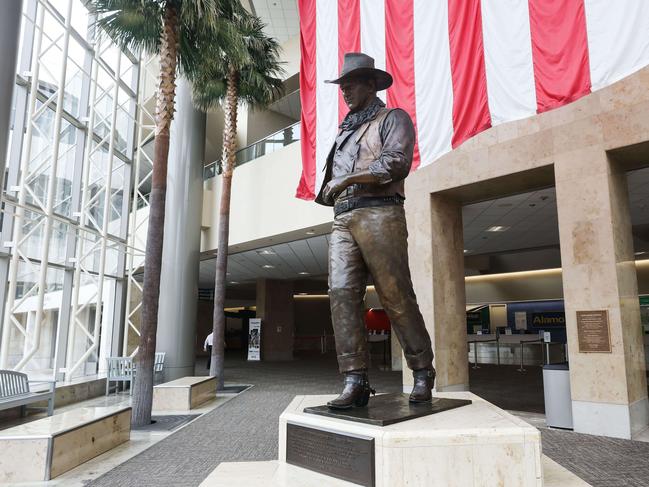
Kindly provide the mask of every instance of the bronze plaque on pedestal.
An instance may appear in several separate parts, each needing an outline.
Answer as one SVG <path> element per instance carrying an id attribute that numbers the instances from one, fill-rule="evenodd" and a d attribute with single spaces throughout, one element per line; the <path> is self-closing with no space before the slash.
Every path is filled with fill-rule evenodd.
<path id="1" fill-rule="evenodd" d="M 368 487 L 375 487 L 375 477 L 374 438 L 343 434 L 287 423 L 286 440 L 286 462 L 304 468 L 326 475 Z"/>
<path id="2" fill-rule="evenodd" d="M 595 311 L 577 311 L 577 324 L 579 348 L 579 352 L 594 353 L 611 353 L 611 348 L 609 322 L 607 310 L 599 310 Z"/>

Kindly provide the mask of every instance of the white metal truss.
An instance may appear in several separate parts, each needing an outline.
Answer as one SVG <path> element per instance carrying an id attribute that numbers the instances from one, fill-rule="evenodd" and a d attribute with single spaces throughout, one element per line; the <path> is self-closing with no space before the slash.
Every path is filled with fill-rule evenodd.
<path id="1" fill-rule="evenodd" d="M 68 351 L 66 379 L 71 380 L 75 371 L 81 367 L 91 354 L 98 349 L 103 316 L 102 309 L 106 262 L 106 251 L 112 201 L 112 181 L 115 152 L 117 114 L 119 103 L 119 78 L 121 70 L 122 53 L 118 51 L 114 78 L 112 82 L 112 110 L 103 118 L 110 118 L 108 133 L 98 142 L 91 139 L 87 141 L 83 167 L 84 178 L 80 216 L 80 231 L 75 260 L 75 265 L 71 320 L 68 338 Z M 99 99 L 108 93 L 98 94 L 97 72 L 101 56 L 104 50 L 113 46 L 104 36 L 99 35 L 95 47 L 95 61 L 93 65 L 92 92 L 90 103 L 89 127 L 95 127 L 97 114 L 96 105 Z M 106 142 L 108 146 L 108 160 L 104 178 L 98 177 L 91 185 L 90 174 L 101 174 L 101 166 L 98 171 L 92 171 L 92 166 Z M 82 331 L 89 341 L 89 346 L 78 359 L 74 360 L 76 330 Z M 93 330 L 89 329 L 85 311 L 92 303 L 95 307 Z M 90 241 L 82 232 L 88 227 L 100 230 L 100 238 Z M 93 215 L 97 202 L 103 196 L 102 221 L 98 221 L 97 215 Z M 90 287 L 92 295 L 81 298 L 80 289 L 85 285 Z M 91 267 L 99 257 L 99 266 L 97 270 Z M 95 194 L 91 196 L 90 192 L 95 190 Z M 99 165 L 103 165 L 100 158 Z"/>
<path id="2" fill-rule="evenodd" d="M 53 219 L 51 217 L 53 212 L 57 170 L 59 160 L 60 136 L 68 62 L 62 62 L 59 68 L 58 85 L 50 98 L 56 97 L 56 109 L 53 123 L 51 156 L 35 166 L 32 163 L 32 140 L 34 130 L 39 130 L 38 119 L 45 113 L 45 109 L 36 109 L 36 101 L 39 88 L 39 75 L 43 64 L 41 51 L 44 34 L 44 8 L 39 8 L 36 32 L 36 52 L 32 64 L 32 78 L 26 139 L 26 144 L 21 163 L 21 177 L 18 192 L 19 206 L 15 214 L 14 237 L 9 274 L 9 289 L 5 311 L 0 368 L 5 368 L 11 328 L 15 327 L 23 334 L 30 345 L 18 363 L 14 366 L 14 370 L 21 370 L 39 348 L 43 315 L 43 303 L 46 291 L 46 284 Z M 34 261 L 21 249 L 38 226 L 43 226 L 38 281 L 16 302 L 16 289 L 19 267 L 23 262 L 27 267 L 35 269 Z M 29 334 L 15 316 L 19 306 L 28 297 L 37 295 L 37 302 L 33 328 Z M 24 234 L 23 229 L 25 214 L 24 206 L 30 196 L 43 214 L 41 221 Z M 49 169 L 50 175 L 44 201 L 30 183 L 42 174 L 45 166 Z M 67 60 L 70 36 L 72 0 L 68 0 L 65 29 L 63 35 L 62 58 Z"/>
<path id="3" fill-rule="evenodd" d="M 3 197 L 5 212 L 4 233 L 9 223 L 13 229 L 2 244 L 10 251 L 0 352 L 0 368 L 24 369 L 38 351 L 48 311 L 45 301 L 61 289 L 56 349 L 54 376 L 61 369 L 68 381 L 100 347 L 100 333 L 112 334 L 112 329 L 102 331 L 104 315 L 120 318 L 123 294 L 107 303 L 107 284 L 113 278 L 112 290 L 121 289 L 125 262 L 130 180 L 135 108 L 135 82 L 140 70 L 134 55 L 115 48 L 108 37 L 91 28 L 88 41 L 72 28 L 72 9 L 79 6 L 76 0 L 58 1 L 59 12 L 49 0 L 27 0 L 27 11 L 36 12 L 36 17 L 27 19 L 24 35 L 34 39 L 25 45 L 32 54 L 29 72 L 19 73 L 18 83 L 28 98 L 24 103 L 26 130 L 21 142 L 12 146 L 12 151 L 22 151 L 22 155 L 10 169 L 16 174 Z M 23 354 L 16 356 L 15 349 L 9 365 L 12 332 L 24 340 Z M 74 166 L 64 167 L 65 159 L 74 150 Z M 29 326 L 22 322 L 29 299 Z M 63 271 L 63 284 L 57 281 L 54 289 L 51 282 Z M 84 67 L 77 64 L 79 53 L 85 53 Z M 80 75 L 82 86 L 80 95 L 72 94 L 78 87 Z M 58 175 L 71 167 L 75 175 Z M 83 340 L 74 342 L 76 334 L 81 332 Z M 58 56 L 62 60 L 60 64 L 50 62 Z M 62 142 L 67 133 L 73 142 Z M 131 81 L 124 81 L 132 68 Z M 65 192 L 63 180 L 72 189 Z M 94 318 L 87 312 L 94 308 Z M 96 109 L 100 103 L 104 111 Z"/>
<path id="4" fill-rule="evenodd" d="M 151 110 L 155 105 L 156 90 L 151 88 L 158 85 L 159 68 L 157 58 L 143 54 L 140 61 L 140 78 L 138 94 L 138 106 L 139 110 L 136 145 L 132 206 L 128 240 L 126 312 L 124 322 L 123 356 L 134 356 L 137 351 L 137 346 L 130 346 L 130 337 L 140 337 L 139 325 L 141 318 L 141 303 L 142 285 L 140 268 L 143 264 L 145 243 L 140 237 L 144 235 L 148 224 L 148 211 L 144 210 L 149 208 L 148 194 L 151 183 L 153 163 L 152 158 L 146 150 L 146 146 L 153 143 L 153 136 L 155 128 L 155 117 Z"/>

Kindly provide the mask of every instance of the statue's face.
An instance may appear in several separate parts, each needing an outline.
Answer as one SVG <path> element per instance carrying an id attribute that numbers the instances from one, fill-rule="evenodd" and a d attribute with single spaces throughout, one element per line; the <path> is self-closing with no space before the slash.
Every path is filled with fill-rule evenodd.
<path id="1" fill-rule="evenodd" d="M 341 82 L 340 86 L 343 96 L 343 98 L 349 109 L 352 112 L 364 109 L 376 96 L 375 80 L 371 79 L 359 77 L 353 77 Z"/>

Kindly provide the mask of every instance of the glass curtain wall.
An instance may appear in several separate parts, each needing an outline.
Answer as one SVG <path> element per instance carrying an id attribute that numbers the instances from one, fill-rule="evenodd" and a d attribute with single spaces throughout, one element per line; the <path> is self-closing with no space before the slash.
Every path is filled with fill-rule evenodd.
<path id="1" fill-rule="evenodd" d="M 120 354 L 127 286 L 126 263 L 129 252 L 127 237 L 135 160 L 137 97 L 141 66 L 137 55 L 119 50 L 103 32 L 96 30 L 82 0 L 24 0 L 23 18 L 14 102 L 15 106 L 2 209 L 2 239 L 0 243 L 0 300 L 3 307 L 0 341 L 0 369 L 13 369 L 29 373 L 31 378 L 43 377 L 70 380 L 98 373 L 105 369 L 105 357 Z"/>

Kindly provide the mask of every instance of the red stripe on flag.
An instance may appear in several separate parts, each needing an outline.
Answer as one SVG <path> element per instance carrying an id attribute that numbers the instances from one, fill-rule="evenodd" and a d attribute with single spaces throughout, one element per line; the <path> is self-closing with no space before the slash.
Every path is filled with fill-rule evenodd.
<path id="1" fill-rule="evenodd" d="M 411 116 L 416 132 L 417 128 L 414 61 L 414 13 L 413 0 L 385 0 L 385 8 L 386 70 L 392 75 L 394 82 L 387 92 L 387 106 L 393 108 L 400 108 L 404 110 Z M 420 164 L 419 144 L 415 144 L 412 166 L 411 170 L 415 170 Z"/>
<path id="2" fill-rule="evenodd" d="M 299 0 L 298 4 L 300 20 L 300 47 L 301 51 L 300 74 L 301 122 L 301 139 L 302 173 L 296 193 L 296 197 L 307 200 L 315 199 L 316 160 L 316 0 Z"/>
<path id="3" fill-rule="evenodd" d="M 537 102 L 537 111 L 540 113 L 568 103 L 590 93 L 591 85 L 585 11 L 583 0 L 555 0 L 551 2 L 544 0 L 529 0 L 530 23 Z"/>
<path id="4" fill-rule="evenodd" d="M 456 147 L 469 138 L 492 126 L 488 103 L 488 98 L 482 29 L 482 21 L 480 0 L 448 0 L 449 43 L 450 49 L 451 73 L 453 88 L 453 118 L 454 132 L 452 140 L 452 148 Z"/>
<path id="5" fill-rule="evenodd" d="M 344 54 L 348 52 L 359 52 L 361 48 L 360 31 L 360 0 L 338 0 L 338 48 L 339 72 L 341 71 L 344 61 Z M 339 102 L 338 117 L 339 123 L 343 119 L 348 112 L 348 108 L 343 99 L 342 95 L 339 91 Z"/>

